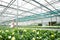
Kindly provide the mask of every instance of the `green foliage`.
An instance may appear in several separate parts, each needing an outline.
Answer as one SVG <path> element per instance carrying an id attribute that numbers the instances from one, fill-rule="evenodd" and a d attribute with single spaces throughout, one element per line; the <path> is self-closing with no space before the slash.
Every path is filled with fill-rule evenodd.
<path id="1" fill-rule="evenodd" d="M 22 29 L 18 27 L 19 28 L 15 27 L 17 28 L 3 28 L 1 29 L 0 27 L 0 40 L 60 40 L 60 32 L 56 31 L 46 30 L 40 30 L 36 29 L 38 30 L 32 29 Z"/>

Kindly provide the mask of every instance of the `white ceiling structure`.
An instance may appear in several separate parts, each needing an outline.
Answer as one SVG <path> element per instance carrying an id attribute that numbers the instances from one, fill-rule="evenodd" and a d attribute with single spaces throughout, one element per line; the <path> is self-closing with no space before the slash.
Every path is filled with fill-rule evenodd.
<path id="1" fill-rule="evenodd" d="M 47 7 L 52 10 L 60 9 L 60 0 L 35 0 L 36 1 L 44 5 L 44 6 L 39 5 L 38 3 L 34 2 L 34 0 L 19 0 L 17 1 L 17 0 L 0 0 L 0 22 L 3 22 L 4 21 L 12 20 L 16 18 L 17 15 L 17 10 L 18 10 L 18 18 L 22 18 L 27 16 L 31 16 L 31 15 L 40 14 L 40 13 L 45 13 L 45 12 L 51 11 L 46 8 Z M 44 6 L 46 6 L 45 8 Z M 18 8 L 17 8 L 18 7 Z"/>

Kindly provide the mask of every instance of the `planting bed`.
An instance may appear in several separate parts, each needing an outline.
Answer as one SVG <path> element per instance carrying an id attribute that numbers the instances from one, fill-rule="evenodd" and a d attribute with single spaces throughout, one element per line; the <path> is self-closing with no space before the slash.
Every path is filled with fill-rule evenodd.
<path id="1" fill-rule="evenodd" d="M 60 32 L 56 30 L 39 30 L 38 28 L 36 29 L 30 29 L 32 28 L 29 29 L 16 27 L 14 28 L 1 27 L 0 28 L 0 40 L 60 40 Z"/>

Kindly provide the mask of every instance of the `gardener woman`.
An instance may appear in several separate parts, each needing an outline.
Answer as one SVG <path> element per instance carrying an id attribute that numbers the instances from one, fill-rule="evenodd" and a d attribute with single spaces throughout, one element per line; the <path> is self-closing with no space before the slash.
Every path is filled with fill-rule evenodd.
<path id="1" fill-rule="evenodd" d="M 12 21 L 11 25 L 11 29 L 12 28 L 15 26 L 14 21 Z"/>

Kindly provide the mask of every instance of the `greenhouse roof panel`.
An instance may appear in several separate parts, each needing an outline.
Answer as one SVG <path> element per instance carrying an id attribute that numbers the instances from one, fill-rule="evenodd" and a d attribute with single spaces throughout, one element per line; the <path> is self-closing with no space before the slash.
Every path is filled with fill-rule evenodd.
<path id="1" fill-rule="evenodd" d="M 7 19 L 11 20 L 10 18 L 12 18 L 12 20 L 16 19 L 16 16 L 18 16 L 18 18 L 23 18 L 19 20 L 22 20 L 24 18 L 24 20 L 31 20 L 31 19 L 34 19 L 35 16 L 37 18 L 37 17 L 43 17 L 44 14 L 46 16 L 46 14 L 53 14 L 53 15 L 56 14 L 60 12 L 60 10 L 57 10 L 60 9 L 60 1 L 59 0 L 35 0 L 34 2 L 33 0 L 18 0 L 18 4 L 17 4 L 17 0 L 0 0 L 0 17 L 2 17 L 0 18 L 0 21 L 3 16 L 3 18 L 6 17 L 6 21 L 7 21 Z M 17 10 L 18 10 L 18 15 L 17 15 Z M 17 5 L 18 5 L 18 8 L 17 8 Z M 38 14 L 38 15 L 35 15 L 35 14 Z M 39 5 L 38 3 L 40 3 Z M 41 3 L 42 5 L 40 5 Z M 55 11 L 53 11 L 54 9 Z M 27 17 L 26 19 L 25 17 Z M 37 2 L 39 2 L 37 3 Z M 30 19 L 30 18 L 32 18 Z M 35 2 L 36 1 L 36 2 Z M 51 11 L 52 11 L 52 12 Z M 33 15 L 34 15 L 34 16 Z M 28 17 L 27 16 L 28 16 Z M 8 18 L 7 17 L 8 17 Z M 4 21 L 4 20 L 3 21 Z"/>

